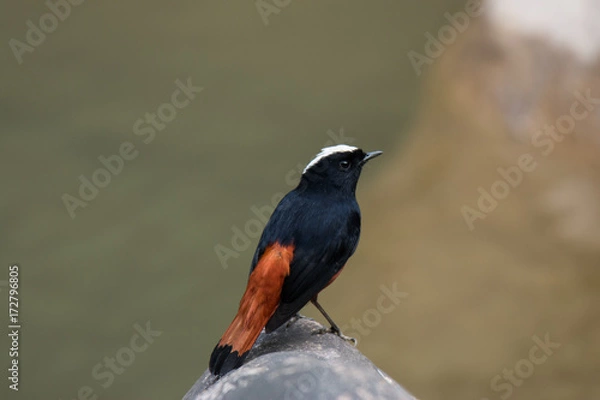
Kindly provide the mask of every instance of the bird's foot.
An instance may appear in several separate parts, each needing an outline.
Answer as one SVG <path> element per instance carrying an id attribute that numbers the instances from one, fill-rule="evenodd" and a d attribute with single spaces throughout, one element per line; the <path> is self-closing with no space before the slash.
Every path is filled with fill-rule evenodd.
<path id="1" fill-rule="evenodd" d="M 338 330 L 332 327 L 328 328 L 324 328 L 318 329 L 312 332 L 313 335 L 318 335 L 327 333 L 331 333 L 336 335 L 341 338 L 341 339 L 350 343 L 354 346 L 356 347 L 357 345 L 357 341 L 355 338 L 348 336 L 344 335 Z"/>
<path id="2" fill-rule="evenodd" d="M 351 344 L 355 347 L 357 346 L 357 342 L 358 343 L 356 338 L 344 335 L 341 332 L 337 333 L 334 332 L 335 334 L 343 340 Z"/>

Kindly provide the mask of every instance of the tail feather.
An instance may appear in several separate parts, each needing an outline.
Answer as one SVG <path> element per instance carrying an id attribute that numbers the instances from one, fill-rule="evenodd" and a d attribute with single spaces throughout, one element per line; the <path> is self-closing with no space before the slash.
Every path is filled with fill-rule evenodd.
<path id="1" fill-rule="evenodd" d="M 243 363 L 248 353 L 247 352 L 241 355 L 236 351 L 232 353 L 232 348 L 230 345 L 222 346 L 217 345 L 213 351 L 210 360 L 209 369 L 211 373 L 218 376 L 222 376 L 235 369 L 239 368 Z"/>
<path id="2" fill-rule="evenodd" d="M 209 369 L 213 375 L 222 376 L 234 369 L 240 367 L 263 329 L 279 305 L 284 278 L 289 274 L 289 267 L 293 254 L 293 246 L 283 246 L 276 244 L 267 248 L 257 265 L 251 274 L 237 314 L 232 322 L 211 354 Z"/>
<path id="3" fill-rule="evenodd" d="M 252 317 L 252 314 L 241 313 L 239 311 L 238 314 L 214 349 L 209 362 L 209 369 L 214 375 L 223 376 L 232 370 L 240 367 L 245 359 L 267 321 L 262 322 L 262 319 L 252 318 L 245 318 L 245 315 Z M 242 306 L 239 310 L 242 311 Z"/>

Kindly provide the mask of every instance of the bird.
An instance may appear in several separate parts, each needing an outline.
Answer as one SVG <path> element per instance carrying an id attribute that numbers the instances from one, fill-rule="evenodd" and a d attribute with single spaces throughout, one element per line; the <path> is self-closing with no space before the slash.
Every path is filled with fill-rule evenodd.
<path id="1" fill-rule="evenodd" d="M 312 303 L 327 320 L 332 327 L 313 332 L 317 334 L 332 333 L 356 344 L 355 340 L 344 335 L 317 300 L 318 294 L 335 280 L 357 248 L 361 226 L 361 213 L 355 194 L 358 181 L 364 165 L 370 160 L 382 154 L 382 150 L 365 153 L 361 148 L 342 144 L 323 148 L 303 171 L 298 186 L 284 196 L 273 212 L 263 231 L 252 260 L 246 288 L 239 304 L 238 312 L 212 352 L 209 363 L 209 370 L 214 376 L 220 377 L 241 366 L 262 331 L 270 333 L 286 323 L 291 323 L 300 317 L 298 313 L 308 302 Z"/>

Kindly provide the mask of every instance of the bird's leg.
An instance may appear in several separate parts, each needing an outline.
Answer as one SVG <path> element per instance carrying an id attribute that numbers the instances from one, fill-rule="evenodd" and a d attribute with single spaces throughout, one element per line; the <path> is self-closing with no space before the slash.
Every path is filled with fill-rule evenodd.
<path id="1" fill-rule="evenodd" d="M 324 316 L 331 326 L 329 329 L 324 328 L 314 331 L 313 334 L 333 333 L 342 339 L 346 341 L 351 342 L 355 347 L 357 344 L 357 339 L 342 334 L 340 329 L 317 301 L 317 296 L 311 300 L 312 303 L 321 313 Z"/>

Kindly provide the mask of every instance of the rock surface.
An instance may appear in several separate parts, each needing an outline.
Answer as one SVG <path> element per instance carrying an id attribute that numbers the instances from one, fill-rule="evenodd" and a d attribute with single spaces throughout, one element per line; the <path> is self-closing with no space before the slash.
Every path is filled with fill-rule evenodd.
<path id="1" fill-rule="evenodd" d="M 260 400 L 273 399 L 296 400 L 329 400 L 333 399 L 348 400 L 360 399 L 369 400 L 391 399 L 402 400 L 416 399 L 376 366 L 354 347 L 333 334 L 312 335 L 312 332 L 323 327 L 309 318 L 302 318 L 288 327 L 284 326 L 269 335 L 262 333 L 242 367 L 217 380 L 207 370 L 184 396 L 184 400 L 214 400 L 218 399 L 239 400 Z"/>

